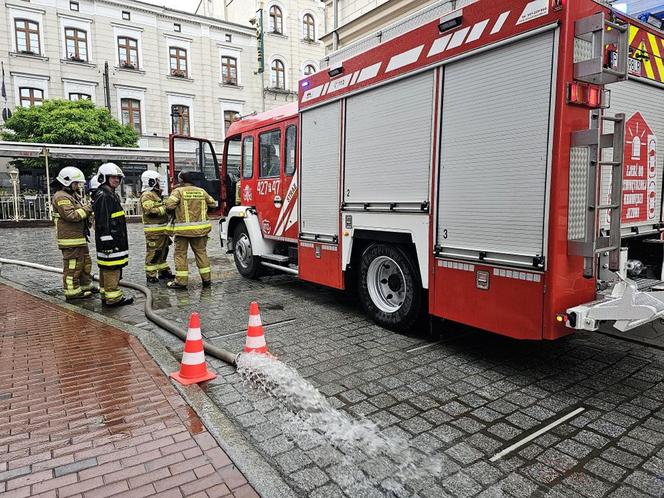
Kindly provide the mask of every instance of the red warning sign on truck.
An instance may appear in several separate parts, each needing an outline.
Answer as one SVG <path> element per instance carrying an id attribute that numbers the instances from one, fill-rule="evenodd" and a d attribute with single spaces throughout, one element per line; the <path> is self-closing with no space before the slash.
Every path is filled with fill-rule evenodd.
<path id="1" fill-rule="evenodd" d="M 641 114 L 637 112 L 628 119 L 625 126 L 625 145 L 622 196 L 622 207 L 621 222 L 630 224 L 654 220 L 656 213 L 656 136 Z"/>

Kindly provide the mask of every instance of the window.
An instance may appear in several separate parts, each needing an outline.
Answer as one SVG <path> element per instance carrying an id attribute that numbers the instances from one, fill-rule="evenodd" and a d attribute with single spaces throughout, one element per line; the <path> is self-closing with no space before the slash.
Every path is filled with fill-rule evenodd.
<path id="1" fill-rule="evenodd" d="M 16 46 L 17 52 L 33 54 L 41 54 L 40 46 L 39 23 L 25 19 L 15 19 Z"/>
<path id="2" fill-rule="evenodd" d="M 178 77 L 186 78 L 188 74 L 187 71 L 187 52 L 185 49 L 174 47 L 169 47 L 170 65 L 170 75 Z"/>
<path id="3" fill-rule="evenodd" d="M 66 54 L 67 59 L 80 62 L 88 62 L 87 35 L 86 31 L 74 28 L 65 28 Z"/>
<path id="4" fill-rule="evenodd" d="M 285 67 L 283 62 L 279 59 L 275 59 L 272 63 L 271 70 L 271 87 L 279 89 L 285 89 Z"/>
<path id="5" fill-rule="evenodd" d="M 174 31 L 177 32 L 181 32 L 181 24 L 178 23 L 174 23 Z"/>
<path id="6" fill-rule="evenodd" d="M 280 173 L 280 154 L 281 130 L 274 130 L 259 135 L 259 159 L 260 165 L 259 176 L 260 178 L 271 177 L 278 177 Z"/>
<path id="7" fill-rule="evenodd" d="M 40 106 L 44 99 L 44 94 L 43 90 L 36 88 L 21 87 L 19 89 L 20 103 L 21 107 L 27 107 Z"/>
<path id="8" fill-rule="evenodd" d="M 224 111 L 224 134 L 226 134 L 231 124 L 239 118 L 240 114 L 236 111 Z"/>
<path id="9" fill-rule="evenodd" d="M 131 125 L 139 134 L 142 132 L 141 119 L 141 100 L 125 98 L 127 99 L 121 99 L 122 123 L 125 125 Z"/>
<path id="10" fill-rule="evenodd" d="M 69 93 L 68 97 L 70 101 L 76 101 L 85 99 L 87 100 L 91 100 L 91 95 L 83 93 Z"/>
<path id="11" fill-rule="evenodd" d="M 73 1 L 71 1 L 69 2 L 70 10 L 75 11 L 79 11 L 79 2 Z"/>
<path id="12" fill-rule="evenodd" d="M 181 135 L 190 136 L 190 114 L 188 106 L 180 105 L 171 105 L 172 127 L 172 132 L 176 134 Z"/>
<path id="13" fill-rule="evenodd" d="M 271 32 L 278 34 L 283 34 L 283 17 L 281 9 L 277 6 L 271 6 L 269 10 L 269 28 Z"/>
<path id="14" fill-rule="evenodd" d="M 305 14 L 303 18 L 303 36 L 304 40 L 309 41 L 315 41 L 315 25 L 313 16 L 310 14 Z"/>
<path id="15" fill-rule="evenodd" d="M 131 19 L 131 15 L 129 11 L 122 11 L 122 19 L 125 20 L 129 21 Z"/>
<path id="16" fill-rule="evenodd" d="M 309 64 L 304 67 L 304 73 L 303 71 L 304 76 L 306 76 L 314 74 L 316 71 L 316 67 L 310 64 Z"/>
<path id="17" fill-rule="evenodd" d="M 229 43 L 232 43 L 232 35 L 230 34 L 225 34 L 225 41 Z"/>
<path id="18" fill-rule="evenodd" d="M 222 56 L 222 83 L 230 85 L 238 85 L 237 72 L 237 59 L 233 57 L 227 56 Z"/>
<path id="19" fill-rule="evenodd" d="M 285 165 L 284 167 L 286 175 L 291 176 L 294 174 L 296 166 L 295 157 L 296 152 L 297 129 L 295 125 L 291 125 L 286 128 L 285 147 Z"/>
<path id="20" fill-rule="evenodd" d="M 118 48 L 119 66 L 124 68 L 135 69 L 139 69 L 138 50 L 138 41 L 135 39 L 127 37 L 118 37 Z"/>
<path id="21" fill-rule="evenodd" d="M 241 159 L 242 165 L 242 177 L 246 179 L 252 178 L 253 174 L 253 137 L 247 137 L 243 140 L 242 149 L 242 155 Z"/>

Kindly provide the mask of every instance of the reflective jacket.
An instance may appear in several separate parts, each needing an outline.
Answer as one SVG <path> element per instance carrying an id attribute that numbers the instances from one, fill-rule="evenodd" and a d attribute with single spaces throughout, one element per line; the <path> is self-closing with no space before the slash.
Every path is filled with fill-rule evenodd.
<path id="1" fill-rule="evenodd" d="M 56 233 L 58 249 L 87 246 L 87 239 L 89 218 L 92 212 L 89 206 L 83 205 L 80 200 L 72 193 L 64 190 L 60 190 L 55 193 L 52 199 L 53 209 L 53 216 L 56 227 Z"/>
<path id="2" fill-rule="evenodd" d="M 175 210 L 175 220 L 173 232 L 176 236 L 191 237 L 197 237 L 206 236 L 211 230 L 211 223 L 207 217 L 207 212 L 209 207 L 216 207 L 217 203 L 204 189 L 194 186 L 188 183 L 183 183 L 172 191 L 171 195 L 165 199 L 164 204 L 167 210 Z"/>
<path id="3" fill-rule="evenodd" d="M 150 190 L 142 193 L 140 200 L 142 209 L 142 219 L 144 226 L 144 231 L 146 239 L 161 237 L 169 233 L 168 226 L 169 217 L 159 192 L 160 191 Z"/>
<path id="4" fill-rule="evenodd" d="M 119 198 L 110 187 L 104 184 L 96 191 L 93 203 L 93 207 L 95 219 L 95 239 L 97 251 L 97 262 L 100 268 L 113 269 L 120 269 L 128 264 L 128 242 L 126 220 L 125 215 Z"/>

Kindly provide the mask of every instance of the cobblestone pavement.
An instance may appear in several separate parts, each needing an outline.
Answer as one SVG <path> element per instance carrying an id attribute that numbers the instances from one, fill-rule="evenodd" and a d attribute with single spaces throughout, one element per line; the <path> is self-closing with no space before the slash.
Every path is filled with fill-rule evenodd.
<path id="1" fill-rule="evenodd" d="M 132 498 L 151 495 L 170 496 L 258 496 L 140 344 L 136 338 L 114 328 L 0 284 L 0 302 L 4 303 L 0 315 L 0 493 L 4 496 L 126 496 Z"/>
<path id="2" fill-rule="evenodd" d="M 383 435 L 405 438 L 419 452 L 436 455 L 442 463 L 440 472 L 428 479 L 397 479 L 391 466 L 372 459 L 365 461 L 294 423 L 289 408 L 242 383 L 234 369 L 214 360 L 210 362 L 221 376 L 207 385 L 207 393 L 299 494 L 313 497 L 402 495 L 441 496 L 664 496 L 664 351 L 601 334 L 579 333 L 555 342 L 521 342 L 458 326 L 440 325 L 440 340 L 396 334 L 365 320 L 352 296 L 300 282 L 288 276 L 268 276 L 252 282 L 238 276 L 229 257 L 220 253 L 216 231 L 210 244 L 214 284 L 211 289 L 201 289 L 194 276 L 191 290 L 177 293 L 155 285 L 155 308 L 163 315 L 185 326 L 189 311 L 200 311 L 204 336 L 215 344 L 235 352 L 242 349 L 249 301 L 258 300 L 270 350 L 322 392 L 333 406 L 355 418 L 365 417 L 383 429 Z M 13 244 L 2 244 L 0 255 L 57 265 L 61 262 L 50 229 L 0 230 L 0 236 Z M 5 267 L 1 275 L 54 295 L 61 295 L 57 276 Z M 181 343 L 147 323 L 139 305 L 107 313 L 157 333 L 176 357 L 181 351 Z M 579 407 L 585 411 L 496 461 L 490 459 L 501 450 Z M 124 278 L 143 283 L 143 244 L 139 226 L 131 226 L 132 257 Z M 100 311 L 99 303 L 89 303 L 84 306 Z"/>

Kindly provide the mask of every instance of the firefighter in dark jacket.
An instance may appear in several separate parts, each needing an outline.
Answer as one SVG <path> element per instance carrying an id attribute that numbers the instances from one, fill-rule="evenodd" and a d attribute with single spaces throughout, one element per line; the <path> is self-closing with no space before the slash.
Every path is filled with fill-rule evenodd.
<path id="1" fill-rule="evenodd" d="M 140 200 L 142 209 L 142 220 L 144 224 L 144 232 L 146 243 L 146 252 L 145 267 L 147 283 L 157 283 L 161 279 L 171 280 L 174 276 L 171 272 L 167 262 L 167 258 L 171 241 L 169 234 L 169 217 L 163 204 L 159 172 L 148 170 L 141 175 L 142 191 Z"/>
<path id="2" fill-rule="evenodd" d="M 175 240 L 175 265 L 176 273 L 175 280 L 167 283 L 167 287 L 177 289 L 186 289 L 188 284 L 188 266 L 187 255 L 189 245 L 193 251 L 203 287 L 209 287 L 211 283 L 211 271 L 210 264 L 206 249 L 208 236 L 211 230 L 211 223 L 207 216 L 208 209 L 217 205 L 216 201 L 203 189 L 192 184 L 190 177 L 191 173 L 181 172 L 178 178 L 180 183 L 163 202 L 166 209 L 174 211 L 175 219 L 173 231 Z"/>
<path id="3" fill-rule="evenodd" d="M 97 290 L 93 287 L 91 275 L 91 261 L 88 248 L 89 221 L 92 213 L 90 206 L 83 202 L 81 189 L 85 183 L 85 177 L 79 169 L 74 167 L 64 167 L 52 184 L 57 190 L 52 199 L 53 209 L 52 213 L 56 228 L 58 248 L 63 252 L 63 281 L 64 293 L 66 300 L 73 300 L 91 297 L 92 293 Z"/>
<path id="4" fill-rule="evenodd" d="M 97 261 L 99 268 L 100 290 L 102 297 L 102 303 L 107 306 L 121 306 L 133 303 L 133 298 L 124 296 L 119 284 L 122 274 L 122 268 L 128 264 L 128 239 L 125 214 L 115 189 L 119 186 L 124 176 L 122 170 L 113 163 L 105 163 L 100 166 L 97 176 L 100 186 L 95 194 L 93 201 L 93 207 L 95 219 L 95 237 L 97 253 Z"/>

